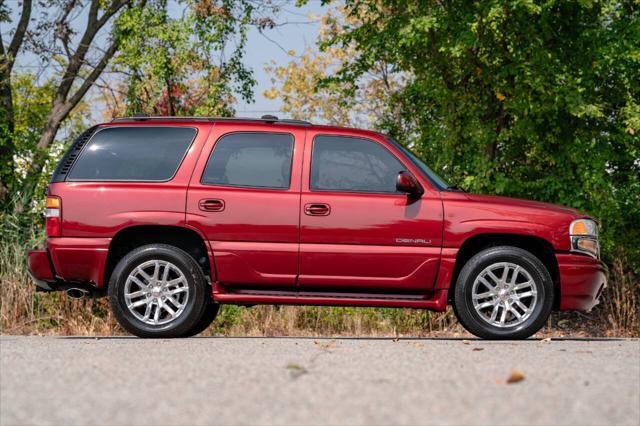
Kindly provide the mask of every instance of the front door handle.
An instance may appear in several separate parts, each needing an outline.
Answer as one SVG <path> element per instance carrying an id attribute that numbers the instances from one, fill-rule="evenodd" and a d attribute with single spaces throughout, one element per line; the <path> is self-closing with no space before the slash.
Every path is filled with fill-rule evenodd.
<path id="1" fill-rule="evenodd" d="M 314 203 L 304 205 L 304 210 L 305 214 L 313 216 L 325 216 L 329 215 L 331 210 L 329 204 Z"/>
<path id="2" fill-rule="evenodd" d="M 199 206 L 200 210 L 212 212 L 219 212 L 225 210 L 225 204 L 223 200 L 219 199 L 204 199 L 199 201 Z"/>

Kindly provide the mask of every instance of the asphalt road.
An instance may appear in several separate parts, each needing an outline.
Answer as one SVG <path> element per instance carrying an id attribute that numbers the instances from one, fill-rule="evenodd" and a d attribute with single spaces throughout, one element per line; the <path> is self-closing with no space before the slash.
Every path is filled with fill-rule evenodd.
<path id="1" fill-rule="evenodd" d="M 186 424 L 577 424 L 640 424 L 640 340 L 620 340 L 493 342 L 474 340 L 418 339 L 215 338 L 195 338 L 184 340 L 144 340 L 132 338 L 72 338 L 0 336 L 0 425 L 66 424 L 153 425 Z"/>

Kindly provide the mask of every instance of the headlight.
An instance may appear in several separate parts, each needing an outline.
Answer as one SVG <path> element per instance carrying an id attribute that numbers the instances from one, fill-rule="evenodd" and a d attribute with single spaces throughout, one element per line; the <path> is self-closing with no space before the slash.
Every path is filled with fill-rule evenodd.
<path id="1" fill-rule="evenodd" d="M 578 219 L 571 223 L 570 228 L 571 250 L 577 252 L 585 253 L 593 256 L 599 259 L 600 251 L 598 236 L 598 228 L 595 221 L 588 219 Z"/>

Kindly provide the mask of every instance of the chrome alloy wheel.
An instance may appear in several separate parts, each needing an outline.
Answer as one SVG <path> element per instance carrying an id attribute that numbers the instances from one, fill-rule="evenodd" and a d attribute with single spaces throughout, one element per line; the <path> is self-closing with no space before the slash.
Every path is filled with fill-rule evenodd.
<path id="1" fill-rule="evenodd" d="M 537 302 L 537 285 L 528 271 L 519 265 L 507 262 L 498 262 L 490 265 L 480 272 L 473 284 L 472 291 L 473 304 L 476 311 L 482 319 L 493 326 L 501 328 L 518 326 L 524 323 L 532 314 Z"/>
<path id="2" fill-rule="evenodd" d="M 188 283 L 185 276 L 179 268 L 170 262 L 162 260 L 151 260 L 143 263 L 133 269 L 127 278 L 124 288 L 124 296 L 126 305 L 131 313 L 139 320 L 150 325 L 162 325 L 172 322 L 183 313 L 188 301 L 189 295 Z"/>

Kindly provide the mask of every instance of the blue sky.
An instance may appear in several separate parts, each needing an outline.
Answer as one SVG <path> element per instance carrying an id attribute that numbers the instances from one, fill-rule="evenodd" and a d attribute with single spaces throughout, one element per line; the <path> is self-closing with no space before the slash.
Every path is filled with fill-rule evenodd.
<path id="1" fill-rule="evenodd" d="M 265 114 L 279 114 L 281 103 L 277 100 L 271 100 L 264 97 L 263 92 L 271 87 L 270 77 L 265 73 L 264 68 L 266 64 L 273 60 L 277 63 L 285 63 L 293 59 L 286 51 L 293 50 L 299 54 L 308 47 L 314 47 L 319 29 L 319 23 L 317 19 L 311 19 L 310 15 L 318 17 L 326 13 L 327 7 L 322 5 L 320 0 L 310 0 L 302 7 L 295 7 L 295 0 L 291 0 L 283 6 L 280 14 L 276 18 L 277 23 L 288 23 L 270 30 L 264 30 L 264 35 L 254 28 L 249 31 L 244 63 L 254 71 L 254 77 L 257 83 L 254 89 L 254 103 L 247 103 L 240 100 L 236 107 L 237 115 L 242 116 L 259 116 Z M 21 4 L 19 0 L 4 0 L 11 11 L 13 22 L 8 25 L 4 23 L 1 29 L 4 43 L 8 43 L 9 36 L 19 18 Z M 38 71 L 38 59 L 32 54 L 21 54 L 17 59 L 15 71 Z M 35 9 L 31 17 L 37 17 L 43 11 Z M 85 23 L 81 19 L 76 22 L 80 26 Z"/>
<path id="2" fill-rule="evenodd" d="M 241 103 L 236 107 L 238 115 L 245 115 L 250 116 L 271 113 L 277 114 L 280 107 L 280 101 L 267 99 L 261 94 L 267 89 L 271 87 L 270 77 L 264 72 L 264 65 L 273 60 L 279 63 L 285 63 L 293 59 L 285 52 L 292 49 L 298 54 L 302 53 L 306 47 L 313 47 L 317 38 L 319 27 L 319 22 L 305 23 L 311 20 L 306 16 L 310 13 L 317 17 L 323 15 L 327 11 L 327 6 L 322 6 L 320 0 L 309 0 L 307 5 L 297 8 L 294 1 L 288 6 L 283 9 L 282 14 L 277 21 L 281 22 L 285 21 L 292 23 L 266 31 L 265 34 L 270 40 L 253 28 L 249 33 L 246 54 L 246 64 L 254 70 L 254 76 L 257 82 L 255 89 L 255 103 L 251 104 Z M 304 24 L 295 22 L 305 22 Z"/>

